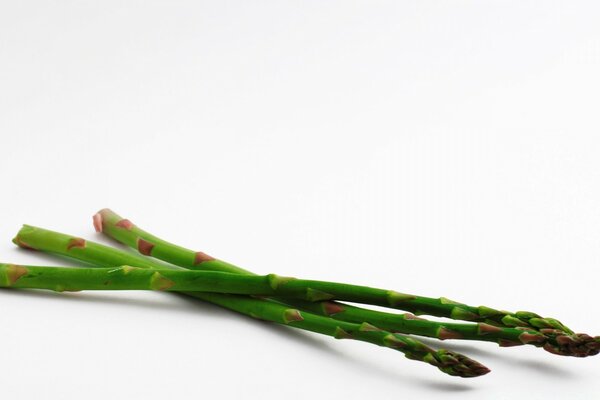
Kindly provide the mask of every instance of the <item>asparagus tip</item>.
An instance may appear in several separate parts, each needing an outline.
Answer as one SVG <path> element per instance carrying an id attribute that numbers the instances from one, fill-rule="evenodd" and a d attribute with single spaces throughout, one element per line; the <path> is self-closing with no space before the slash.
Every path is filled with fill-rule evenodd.
<path id="1" fill-rule="evenodd" d="M 600 336 L 593 337 L 587 334 L 579 333 L 570 335 L 558 330 L 552 329 L 543 329 L 539 331 L 553 339 L 554 340 L 549 341 L 543 346 L 544 350 L 557 355 L 570 356 L 582 358 L 596 355 L 600 353 Z"/>
<path id="2" fill-rule="evenodd" d="M 478 362 L 464 355 L 450 351 L 451 350 L 440 349 L 435 354 L 435 358 L 437 363 L 437 367 L 442 371 L 450 375 L 466 378 L 482 376 L 490 372 L 490 369 Z"/>

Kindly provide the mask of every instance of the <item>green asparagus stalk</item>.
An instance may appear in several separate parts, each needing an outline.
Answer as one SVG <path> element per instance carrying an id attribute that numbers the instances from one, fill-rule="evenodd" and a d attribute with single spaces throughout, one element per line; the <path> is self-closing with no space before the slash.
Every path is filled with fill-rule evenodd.
<path id="1" fill-rule="evenodd" d="M 502 346 L 512 346 L 524 344 L 533 344 L 555 354 L 582 357 L 598 354 L 598 339 L 585 334 L 575 334 L 554 318 L 543 318 L 536 314 L 522 311 L 515 313 L 494 310 L 487 307 L 473 307 L 441 298 L 437 299 L 403 294 L 393 291 L 345 285 L 333 287 L 327 283 L 311 281 L 308 285 L 285 278 L 281 278 L 285 283 L 282 288 L 301 287 L 306 299 L 311 301 L 336 299 L 402 309 L 418 315 L 430 315 L 477 322 L 479 324 L 444 324 L 420 319 L 409 313 L 402 315 L 379 312 L 330 301 L 325 301 L 318 303 L 296 302 L 295 305 L 312 312 L 328 315 L 336 319 L 359 323 L 365 321 L 383 329 L 444 339 L 481 340 L 495 342 Z M 247 271 L 229 263 L 211 257 L 202 252 L 197 252 L 172 244 L 145 231 L 108 209 L 103 209 L 93 217 L 96 230 L 147 255 L 193 270 L 208 270 L 252 274 Z"/>
<path id="2" fill-rule="evenodd" d="M 45 289 L 59 291 L 104 290 L 155 290 L 178 291 L 195 291 L 234 294 L 245 294 L 265 296 L 304 296 L 308 288 L 317 284 L 342 285 L 337 283 L 298 280 L 286 281 L 274 274 L 264 276 L 236 274 L 212 271 L 168 270 L 145 269 L 129 266 L 123 266 L 115 268 L 74 268 L 31 266 L 20 266 L 12 264 L 0 264 L 0 287 Z M 473 336 L 479 339 L 491 330 L 495 340 L 531 344 L 542 346 L 549 344 L 561 348 L 563 344 L 572 345 L 570 337 L 559 331 L 550 331 L 546 334 L 510 328 L 503 329 L 482 324 L 454 324 L 452 332 L 447 326 L 430 321 L 417 321 L 411 323 L 422 328 L 429 326 L 435 328 L 439 337 L 440 329 L 446 329 L 445 335 L 455 334 L 465 337 Z M 590 353 L 600 351 L 600 341 L 591 341 L 596 346 L 588 349 Z M 409 322 L 409 333 L 416 333 Z M 292 287 L 290 292 L 288 286 L 292 283 L 296 284 L 296 288 Z"/>
<path id="3" fill-rule="evenodd" d="M 534 313 L 522 311 L 515 313 L 493 309 L 485 306 L 475 307 L 444 298 L 432 298 L 385 290 L 379 290 L 378 292 L 365 295 L 364 301 L 356 300 L 350 300 L 359 302 L 400 309 L 419 315 L 429 315 L 467 321 L 480 322 L 498 326 L 531 328 L 536 329 L 546 328 L 557 329 L 567 333 L 574 332 L 554 318 L 543 318 Z M 101 232 L 131 247 L 135 248 L 142 254 L 154 257 L 190 269 L 215 270 L 227 272 L 250 273 L 234 265 L 214 258 L 202 252 L 193 251 L 167 242 L 141 229 L 128 220 L 123 218 L 109 209 L 103 209 L 94 216 L 94 225 L 97 231 Z M 341 299 L 334 294 L 325 292 L 322 300 Z M 359 293 L 357 297 L 363 294 Z"/>
<path id="4" fill-rule="evenodd" d="M 484 375 L 490 371 L 485 366 L 463 355 L 444 349 L 436 350 L 410 337 L 381 330 L 367 323 L 359 324 L 340 321 L 292 308 L 287 305 L 268 300 L 237 295 L 183 291 L 182 293 L 258 319 L 274 322 L 342 339 L 353 339 L 391 348 L 402 352 L 407 358 L 427 363 L 450 375 L 462 377 L 474 377 Z M 150 286 L 154 285 L 161 289 L 168 282 L 156 274 L 168 274 L 169 269 L 182 270 L 181 267 L 156 263 L 152 260 L 79 238 L 25 225 L 13 240 L 20 247 L 47 252 L 76 259 L 94 265 L 113 269 L 114 276 L 131 274 L 138 276 L 137 268 L 152 270 Z M 5 285 L 15 287 L 25 282 L 35 280 L 35 276 L 41 270 L 30 270 L 31 267 L 9 265 L 4 267 L 4 275 L 0 276 Z M 49 285 L 61 290 L 81 288 L 81 282 L 58 281 L 55 274 L 53 279 L 49 279 Z M 39 285 L 43 279 L 37 279 Z"/>
<path id="5" fill-rule="evenodd" d="M 350 312 L 357 314 L 355 318 L 360 318 L 362 314 L 375 315 L 382 319 L 395 322 L 395 332 L 409 333 L 445 339 L 456 338 L 483 340 L 496 342 L 503 346 L 509 346 L 523 344 L 531 344 L 556 354 L 577 356 L 592 355 L 597 350 L 589 345 L 593 340 L 584 335 L 572 337 L 557 330 L 548 329 L 541 333 L 532 331 L 504 328 L 502 329 L 482 323 L 478 324 L 445 324 L 417 319 L 411 315 L 380 314 L 375 311 L 350 308 Z M 15 238 L 15 242 L 25 247 L 36 247 L 43 243 L 51 243 L 54 247 L 64 249 L 66 255 L 77 254 L 79 259 L 90 262 L 100 260 L 106 265 L 141 265 L 148 268 L 165 268 L 165 266 L 155 263 L 149 259 L 118 251 L 111 248 L 99 247 L 90 242 L 38 228 L 25 226 Z M 240 276 L 236 278 L 233 274 L 228 274 L 232 280 L 238 279 L 237 290 L 246 293 L 269 295 L 284 292 L 287 287 L 302 281 L 289 280 L 272 275 L 263 279 L 262 288 L 256 291 L 256 284 L 250 288 L 242 278 L 261 279 L 261 277 Z M 303 283 L 302 290 L 295 290 L 296 294 L 302 296 L 309 291 L 305 289 L 322 282 Z M 215 283 L 211 276 L 213 290 L 223 285 Z M 356 323 L 367 322 L 372 324 L 376 317 L 369 320 L 356 321 Z M 320 306 L 317 310 L 325 310 Z M 225 290 L 233 291 L 232 287 Z M 361 315 L 356 310 L 362 311 Z"/>

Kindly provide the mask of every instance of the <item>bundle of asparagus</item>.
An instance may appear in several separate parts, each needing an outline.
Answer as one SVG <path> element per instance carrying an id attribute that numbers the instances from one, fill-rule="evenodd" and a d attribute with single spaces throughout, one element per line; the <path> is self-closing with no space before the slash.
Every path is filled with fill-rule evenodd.
<path id="1" fill-rule="evenodd" d="M 89 267 L 73 268 L 0 264 L 0 287 L 45 289 L 57 291 L 101 290 L 159 290 L 180 292 L 249 316 L 343 339 L 354 339 L 398 350 L 408 358 L 430 364 L 451 376 L 476 377 L 488 373 L 489 369 L 467 356 L 445 349 L 433 349 L 413 337 L 418 335 L 442 340 L 457 339 L 495 342 L 502 346 L 532 345 L 558 355 L 580 357 L 595 355 L 600 352 L 600 338 L 574 332 L 556 319 L 542 317 L 532 312 L 521 311 L 513 313 L 483 306 L 475 307 L 444 298 L 430 298 L 393 291 L 340 283 L 298 279 L 271 274 L 258 275 L 200 252 L 189 250 L 165 241 L 145 231 L 106 208 L 93 216 L 95 230 L 139 251 L 137 255 L 77 237 L 26 225 L 18 233 L 13 242 L 22 248 L 42 251 L 83 261 Z M 374 305 L 407 311 L 403 314 L 377 311 L 347 304 L 340 301 Z M 462 323 L 429 321 L 416 315 L 428 315 L 466 321 Z"/>

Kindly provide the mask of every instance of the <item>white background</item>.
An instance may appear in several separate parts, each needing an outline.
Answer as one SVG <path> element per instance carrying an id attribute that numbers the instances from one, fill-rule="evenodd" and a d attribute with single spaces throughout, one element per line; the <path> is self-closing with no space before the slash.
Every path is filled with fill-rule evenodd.
<path id="1" fill-rule="evenodd" d="M 259 272 L 359 283 L 513 310 L 524 309 L 559 318 L 579 331 L 600 334 L 597 300 L 600 254 L 600 7 L 596 1 L 228 1 L 2 2 L 0 8 L 0 185 L 1 199 L 0 248 L 2 261 L 57 265 L 74 263 L 16 249 L 9 241 L 23 222 L 102 241 L 92 230 L 91 214 L 107 206 L 160 236 Z M 502 349 L 490 343 L 444 342 L 445 346 L 467 353 L 494 370 L 483 378 L 467 380 L 445 376 L 429 366 L 407 360 L 391 350 L 265 324 L 211 306 L 164 293 L 61 293 L 2 290 L 0 296 L 2 339 L 0 378 L 3 398 L 16 399 L 245 398 L 276 399 L 332 398 L 591 399 L 600 391 L 599 358 L 577 359 L 554 356 L 533 347 Z"/>

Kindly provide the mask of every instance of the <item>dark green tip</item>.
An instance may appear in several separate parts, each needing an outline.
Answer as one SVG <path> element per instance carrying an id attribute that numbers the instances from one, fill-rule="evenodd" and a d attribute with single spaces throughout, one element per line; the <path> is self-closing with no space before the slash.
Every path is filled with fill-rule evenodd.
<path id="1" fill-rule="evenodd" d="M 444 349 L 440 349 L 435 354 L 438 368 L 442 371 L 450 375 L 466 378 L 476 377 L 484 375 L 490 372 L 488 368 L 482 364 L 466 356 Z"/>

